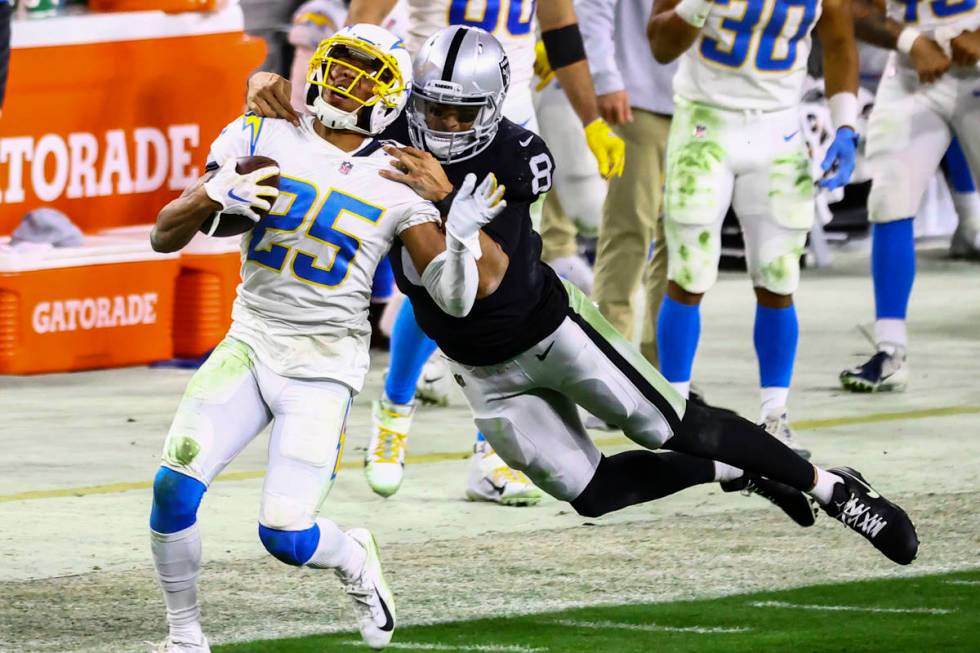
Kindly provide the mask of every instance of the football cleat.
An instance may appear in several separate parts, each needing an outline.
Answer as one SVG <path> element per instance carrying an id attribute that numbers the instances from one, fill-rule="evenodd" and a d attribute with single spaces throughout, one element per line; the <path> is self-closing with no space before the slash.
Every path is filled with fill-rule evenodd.
<path id="1" fill-rule="evenodd" d="M 497 455 L 487 441 L 479 441 L 474 446 L 474 452 L 471 460 L 466 492 L 467 499 L 471 501 L 483 501 L 494 502 L 507 506 L 532 506 L 540 502 L 542 493 L 524 473 L 511 468 Z"/>
<path id="2" fill-rule="evenodd" d="M 835 485 L 831 501 L 822 506 L 825 512 L 864 537 L 877 549 L 895 563 L 905 565 L 911 563 L 916 557 L 919 543 L 915 527 L 905 511 L 876 492 L 858 471 L 847 467 L 828 469 L 844 481 Z"/>
<path id="3" fill-rule="evenodd" d="M 178 636 L 170 635 L 163 642 L 157 643 L 147 642 L 150 647 L 150 653 L 210 653 L 211 649 L 207 640 L 202 634 L 200 641 L 195 642 L 186 640 Z"/>
<path id="4" fill-rule="evenodd" d="M 375 493 L 383 497 L 388 497 L 396 493 L 402 483 L 407 439 L 415 409 L 415 402 L 403 405 L 393 403 L 384 398 L 372 403 L 372 429 L 371 438 L 365 454 L 365 474 L 369 485 Z"/>
<path id="5" fill-rule="evenodd" d="M 950 257 L 960 259 L 980 259 L 980 230 L 967 225 L 962 219 L 953 234 L 950 245 Z"/>
<path id="6" fill-rule="evenodd" d="M 423 403 L 445 407 L 449 405 L 450 399 L 450 393 L 453 386 L 453 376 L 443 359 L 438 356 L 431 359 L 425 364 L 416 386 L 415 398 Z"/>
<path id="7" fill-rule="evenodd" d="M 904 391 L 908 383 L 909 368 L 904 348 L 893 348 L 889 346 L 881 348 L 864 364 L 842 371 L 839 376 L 840 382 L 844 388 L 853 392 L 900 391 Z"/>
<path id="8" fill-rule="evenodd" d="M 786 513 L 794 522 L 803 527 L 814 525 L 817 512 L 817 503 L 804 493 L 788 485 L 762 477 L 748 474 L 744 474 L 739 478 L 734 480 L 721 482 L 720 486 L 724 492 L 740 492 L 747 496 L 755 494 L 768 500 Z"/>
<path id="9" fill-rule="evenodd" d="M 773 410 L 766 416 L 762 425 L 765 430 L 790 448 L 800 456 L 805 459 L 811 458 L 811 452 L 802 446 L 796 438 L 794 431 L 790 428 L 787 411 L 785 407 L 780 407 Z"/>
<path id="10" fill-rule="evenodd" d="M 348 578 L 338 571 L 338 576 L 344 584 L 344 591 L 351 598 L 362 638 L 367 645 L 374 649 L 383 649 L 391 640 L 396 625 L 395 604 L 393 595 L 384 579 L 378 547 L 373 536 L 368 530 L 361 528 L 353 528 L 346 533 L 365 549 L 366 555 L 364 564 L 358 575 Z"/>

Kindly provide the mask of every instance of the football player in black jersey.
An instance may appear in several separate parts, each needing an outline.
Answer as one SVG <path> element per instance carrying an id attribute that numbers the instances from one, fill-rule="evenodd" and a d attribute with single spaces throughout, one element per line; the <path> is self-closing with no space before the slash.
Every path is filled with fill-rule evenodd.
<path id="1" fill-rule="evenodd" d="M 528 206 L 550 184 L 540 171 L 554 168 L 546 145 L 536 136 L 496 116 L 493 125 L 483 120 L 499 108 L 500 96 L 488 94 L 473 71 L 491 68 L 483 59 L 491 56 L 506 90 L 506 58 L 501 50 L 486 47 L 491 35 L 455 25 L 433 35 L 414 60 L 413 96 L 406 111 L 413 150 L 389 148 L 395 170 L 384 175 L 410 185 L 422 196 L 438 202 L 450 199 L 465 173 L 494 172 L 506 189 L 507 208 L 482 230 L 480 245 L 502 250 L 507 269 L 493 271 L 500 281 L 495 290 L 476 300 L 469 314 L 459 319 L 446 314 L 425 295 L 418 272 L 396 244 L 390 253 L 399 287 L 413 302 L 419 325 L 439 344 L 474 413 L 476 425 L 504 461 L 522 471 L 550 495 L 570 503 L 581 515 L 592 517 L 664 496 L 700 483 L 721 482 L 724 490 L 751 490 L 774 502 L 803 527 L 815 521 L 808 494 L 824 511 L 861 535 L 892 561 L 908 565 L 919 549 L 915 528 L 905 511 L 876 492 L 859 473 L 847 466 L 826 470 L 809 463 L 758 426 L 728 410 L 685 401 L 640 353 L 605 321 L 593 304 L 575 287 L 564 283 L 540 259 L 540 239 L 532 228 Z M 617 427 L 643 448 L 606 457 L 597 449 L 581 423 L 577 405 Z"/>

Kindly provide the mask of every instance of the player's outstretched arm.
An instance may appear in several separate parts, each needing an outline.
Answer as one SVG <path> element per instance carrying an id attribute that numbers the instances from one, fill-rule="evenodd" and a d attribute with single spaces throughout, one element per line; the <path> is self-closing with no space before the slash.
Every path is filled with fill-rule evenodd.
<path id="1" fill-rule="evenodd" d="M 346 22 L 347 26 L 359 23 L 367 23 L 380 25 L 391 11 L 398 0 L 352 0 L 350 3 Z"/>
<path id="2" fill-rule="evenodd" d="M 930 83 L 941 77 L 949 69 L 951 62 L 937 42 L 931 38 L 921 34 L 911 25 L 907 26 L 886 16 L 884 4 L 879 0 L 855 0 L 853 7 L 855 35 L 862 41 L 885 49 L 896 50 L 908 56 L 917 71 L 921 83 Z"/>
<path id="3" fill-rule="evenodd" d="M 854 33 L 854 22 L 851 10 L 851 0 L 824 0 L 822 15 L 816 27 L 823 49 L 826 93 L 830 107 L 832 123 L 836 130 L 834 139 L 821 166 L 826 174 L 818 183 L 822 187 L 831 190 L 846 185 L 850 179 L 856 163 L 857 136 L 855 130 L 858 113 L 859 58 Z"/>
<path id="4" fill-rule="evenodd" d="M 647 26 L 647 35 L 654 58 L 660 63 L 664 64 L 674 61 L 691 47 L 699 35 L 713 5 L 712 0 L 655 0 L 652 14 Z"/>

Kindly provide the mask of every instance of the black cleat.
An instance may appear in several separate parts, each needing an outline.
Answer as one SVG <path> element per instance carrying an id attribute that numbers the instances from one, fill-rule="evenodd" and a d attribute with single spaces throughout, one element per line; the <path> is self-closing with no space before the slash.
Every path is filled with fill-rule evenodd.
<path id="1" fill-rule="evenodd" d="M 835 485 L 831 502 L 823 507 L 825 512 L 864 537 L 877 549 L 895 563 L 905 565 L 911 563 L 916 557 L 919 543 L 914 524 L 904 510 L 876 492 L 856 470 L 846 467 L 827 470 L 842 478 L 844 483 Z"/>
<path id="2" fill-rule="evenodd" d="M 794 522 L 803 527 L 808 527 L 814 525 L 817 512 L 817 505 L 808 495 L 788 485 L 758 476 L 745 474 L 741 477 L 731 481 L 726 481 L 719 483 L 724 492 L 734 492 L 739 491 L 747 496 L 754 493 L 768 500 L 786 513 Z"/>

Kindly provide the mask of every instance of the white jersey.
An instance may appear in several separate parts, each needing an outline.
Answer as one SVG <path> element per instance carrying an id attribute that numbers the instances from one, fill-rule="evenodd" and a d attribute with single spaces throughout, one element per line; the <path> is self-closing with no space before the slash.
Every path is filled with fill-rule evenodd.
<path id="1" fill-rule="evenodd" d="M 409 227 L 440 219 L 437 209 L 404 185 L 381 178 L 377 172 L 390 164 L 378 140 L 368 138 L 355 152 L 342 151 L 314 133 L 312 116 L 303 118 L 299 127 L 279 119 L 263 119 L 248 113 L 229 124 L 211 145 L 209 167 L 240 156 L 261 155 L 275 159 L 280 167 L 280 196 L 270 212 L 242 240 L 242 282 L 238 288 L 229 335 L 250 345 L 265 365 L 287 377 L 335 379 L 359 391 L 368 368 L 368 310 L 374 271 L 396 236 Z"/>
<path id="2" fill-rule="evenodd" d="M 953 27 L 972 30 L 980 27 L 980 3 L 976 0 L 904 0 L 900 2 L 893 0 L 887 0 L 887 15 L 896 21 L 913 27 L 923 33 L 931 34 L 939 27 Z"/>
<path id="3" fill-rule="evenodd" d="M 716 0 L 698 39 L 682 57 L 674 82 L 674 93 L 686 99 L 726 109 L 741 110 L 775 111 L 792 107 L 799 103 L 806 76 L 807 61 L 811 47 L 811 32 L 821 13 L 820 0 Z"/>
<path id="4" fill-rule="evenodd" d="M 535 9 L 537 0 L 407 0 L 409 8 L 408 49 L 414 58 L 424 42 L 435 32 L 450 25 L 466 25 L 481 28 L 493 34 L 503 46 L 508 57 L 511 73 L 510 89 L 515 90 L 529 88 L 533 75 L 535 35 Z"/>

